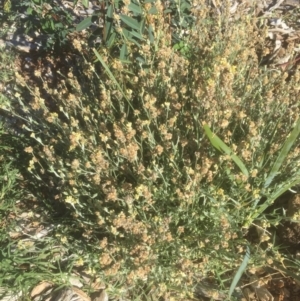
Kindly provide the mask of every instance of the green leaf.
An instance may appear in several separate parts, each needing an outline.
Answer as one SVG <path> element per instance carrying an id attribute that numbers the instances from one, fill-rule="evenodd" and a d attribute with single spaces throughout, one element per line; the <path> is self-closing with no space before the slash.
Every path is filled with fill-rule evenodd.
<path id="1" fill-rule="evenodd" d="M 265 183 L 264 188 L 266 188 L 270 185 L 274 178 L 278 173 L 279 170 L 287 156 L 291 148 L 297 139 L 300 133 L 300 118 L 299 118 L 293 130 L 288 137 L 285 142 L 279 154 Z"/>
<path id="2" fill-rule="evenodd" d="M 76 31 L 80 31 L 85 29 L 91 25 L 92 23 L 92 17 L 87 17 L 89 18 L 86 18 L 76 26 Z"/>
<path id="3" fill-rule="evenodd" d="M 134 31 L 130 31 L 130 35 L 131 35 L 139 39 L 140 40 L 145 41 L 145 40 L 141 34 L 133 30 Z"/>
<path id="4" fill-rule="evenodd" d="M 125 15 L 121 15 L 121 17 L 120 17 L 123 22 L 127 25 L 133 29 L 135 29 L 139 31 L 140 31 L 140 24 L 134 19 L 130 17 Z"/>
<path id="5" fill-rule="evenodd" d="M 300 175 L 298 174 L 288 181 L 287 181 L 275 189 L 275 190 L 260 207 L 255 210 L 252 214 L 246 221 L 243 227 L 248 228 L 248 227 L 252 222 L 254 220 L 260 216 L 267 208 L 273 204 L 276 199 L 277 199 L 284 193 L 291 188 L 300 184 Z"/>
<path id="6" fill-rule="evenodd" d="M 123 44 L 121 48 L 120 55 L 120 60 L 122 61 L 126 61 L 128 55 L 128 51 L 127 46 L 126 44 Z"/>
<path id="7" fill-rule="evenodd" d="M 109 39 L 111 38 L 110 34 L 112 30 L 113 24 L 112 17 L 113 19 L 113 9 L 112 5 L 110 5 L 107 10 L 106 18 L 105 29 L 104 36 L 104 40 L 107 44 Z"/>
<path id="8" fill-rule="evenodd" d="M 231 157 L 231 158 L 236 164 L 240 169 L 244 175 L 248 177 L 249 175 L 249 173 L 246 167 L 236 154 L 235 155 L 231 149 L 217 136 L 212 132 L 207 124 L 206 123 L 203 127 L 207 136 L 214 147 L 221 152 L 223 152 Z"/>
<path id="9" fill-rule="evenodd" d="M 140 48 L 142 46 L 137 42 L 136 38 L 135 40 L 131 34 L 129 34 L 129 39 L 128 37 L 129 41 L 130 41 L 135 44 Z"/>
<path id="10" fill-rule="evenodd" d="M 146 19 L 144 18 L 143 17 L 140 23 L 140 33 L 142 33 L 142 35 L 145 31 L 145 29 Z"/>
<path id="11" fill-rule="evenodd" d="M 50 23 L 48 23 L 53 31 L 54 29 L 55 31 L 55 26 L 53 20 L 47 21 Z"/>
<path id="12" fill-rule="evenodd" d="M 129 31 L 127 29 L 123 28 L 122 27 L 122 32 L 125 38 L 128 39 L 129 37 Z"/>
<path id="13" fill-rule="evenodd" d="M 148 11 L 149 14 L 154 14 L 154 15 L 158 13 L 158 11 L 156 7 L 154 6 L 152 6 Z M 169 11 L 172 12 L 172 10 Z"/>
<path id="14" fill-rule="evenodd" d="M 89 6 L 89 0 L 81 0 L 82 3 L 85 8 L 88 8 Z"/>
<path id="15" fill-rule="evenodd" d="M 107 42 L 107 47 L 109 48 L 113 46 L 114 45 L 115 37 L 116 39 L 116 34 L 117 33 L 113 32 L 110 37 L 108 41 Z"/>
<path id="16" fill-rule="evenodd" d="M 165 11 L 164 9 L 164 14 L 168 14 L 173 12 L 172 11 L 171 9 L 166 9 Z"/>
<path id="17" fill-rule="evenodd" d="M 33 8 L 29 7 L 28 7 L 26 11 L 26 14 L 31 15 L 33 11 Z"/>
<path id="18" fill-rule="evenodd" d="M 180 6 L 180 10 L 183 12 L 185 10 L 190 10 L 191 6 L 188 2 L 183 1 Z"/>
<path id="19" fill-rule="evenodd" d="M 151 44 L 155 43 L 154 42 L 154 33 L 152 25 L 150 25 L 148 29 L 148 36 Z"/>
<path id="20" fill-rule="evenodd" d="M 136 59 L 139 63 L 140 61 L 140 64 L 145 64 L 146 62 L 144 58 L 140 56 L 137 56 Z"/>
<path id="21" fill-rule="evenodd" d="M 39 261 L 39 268 L 47 268 L 49 271 L 50 267 L 53 271 L 54 269 L 55 271 L 56 267 L 48 261 L 44 262 L 40 260 Z M 27 260 L 30 261 L 30 260 L 31 259 Z"/>
<path id="22" fill-rule="evenodd" d="M 130 31 L 124 28 L 122 28 L 122 32 L 125 39 L 130 41 L 135 44 L 140 48 L 141 46 L 136 40 L 134 37 L 135 37 L 141 40 L 145 41 L 145 40 L 140 34 L 135 31 Z"/>
<path id="23" fill-rule="evenodd" d="M 229 298 L 230 298 L 235 288 L 243 273 L 246 268 L 248 262 L 250 258 L 250 250 L 248 246 L 247 245 L 247 250 L 243 261 L 236 274 L 231 284 L 229 292 Z"/>
<path id="24" fill-rule="evenodd" d="M 135 4 L 131 2 L 128 7 L 128 9 L 137 14 L 141 14 L 143 13 L 142 8 L 138 5 Z"/>

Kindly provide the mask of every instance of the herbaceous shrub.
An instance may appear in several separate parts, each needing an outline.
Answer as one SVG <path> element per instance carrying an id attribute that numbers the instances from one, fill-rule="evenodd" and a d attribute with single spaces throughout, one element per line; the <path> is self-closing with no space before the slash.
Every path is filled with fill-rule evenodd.
<path id="1" fill-rule="evenodd" d="M 205 274 L 212 271 L 221 277 L 226 272 L 231 272 L 239 266 L 244 255 L 246 242 L 244 235 L 256 218 L 265 229 L 269 222 L 259 209 L 260 201 L 290 177 L 298 174 L 299 147 L 294 147 L 282 167 L 281 175 L 268 188 L 264 184 L 279 151 L 297 120 L 299 108 L 296 88 L 300 79 L 296 75 L 287 82 L 287 74 L 260 67 L 256 47 L 264 42 L 264 29 L 257 29 L 254 18 L 244 17 L 234 23 L 228 23 L 228 16 L 211 15 L 204 3 L 190 11 L 197 21 L 184 43 L 189 51 L 183 52 L 173 48 L 168 19 L 163 18 L 163 2 L 155 1 L 156 14 L 149 16 L 154 35 L 154 43 L 150 43 L 147 37 L 138 47 L 130 41 L 125 41 L 128 50 L 128 63 L 111 55 L 105 47 L 94 51 L 96 64 L 82 60 L 81 70 L 71 72 L 53 88 L 43 81 L 43 86 L 30 86 L 31 100 L 19 98 L 12 106 L 12 113 L 22 117 L 22 128 L 32 141 L 23 151 L 30 156 L 27 168 L 33 182 L 50 187 L 48 199 L 63 204 L 83 238 L 95 251 L 86 263 L 112 281 L 124 283 L 130 286 L 134 283 L 158 284 L 156 294 L 169 296 L 173 288 L 192 285 Z M 203 128 L 207 124 L 243 162 L 247 169 L 247 174 L 243 173 L 232 159 L 232 153 L 221 154 L 213 148 Z M 269 259 L 256 248 L 249 264 L 257 263 Z M 26 87 L 26 81 L 17 73 L 17 84 Z M 80 50 L 84 43 L 75 39 L 72 44 Z M 269 242 L 268 249 L 280 258 Z M 143 64 L 132 58 L 143 57 Z M 262 239 L 268 241 L 266 234 Z"/>

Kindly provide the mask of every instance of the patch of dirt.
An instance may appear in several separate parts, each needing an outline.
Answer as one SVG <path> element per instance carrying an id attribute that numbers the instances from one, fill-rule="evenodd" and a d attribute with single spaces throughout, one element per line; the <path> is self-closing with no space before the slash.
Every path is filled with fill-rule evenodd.
<path id="1" fill-rule="evenodd" d="M 258 269 L 252 274 L 247 276 L 243 276 L 239 283 L 238 287 L 234 290 L 233 295 L 238 301 L 300 301 L 300 287 L 299 283 L 290 277 L 285 276 L 281 271 L 268 267 L 263 267 Z M 202 279 L 197 285 L 195 289 L 195 299 L 202 301 L 217 300 L 222 301 L 226 300 L 227 295 L 220 291 L 219 287 L 216 283 L 215 279 L 212 276 L 212 279 L 208 278 Z"/>
<path id="2" fill-rule="evenodd" d="M 248 299 L 249 301 L 251 300 L 255 301 L 260 300 L 286 301 L 300 301 L 300 288 L 299 284 L 293 278 L 283 275 L 280 271 L 267 267 L 250 277 L 250 283 L 243 289 L 244 295 L 247 287 L 249 292 Z"/>
<path id="3" fill-rule="evenodd" d="M 276 212 L 278 216 L 282 217 L 281 223 L 277 226 L 272 226 L 267 230 L 271 233 L 276 233 L 276 245 L 284 248 L 289 253 L 293 255 L 300 251 L 300 193 L 295 193 L 288 191 L 281 196 L 270 206 L 266 209 L 264 213 L 267 216 Z M 259 231 L 259 224 L 258 227 L 252 226 L 246 235 L 247 240 L 253 243 L 257 244 L 262 243 Z"/>
<path id="4" fill-rule="evenodd" d="M 289 273 L 294 269 L 285 268 L 285 262 L 272 265 L 272 267 L 264 267 L 257 271 L 251 276 L 240 281 L 245 284 L 241 286 L 246 301 L 270 300 L 275 301 L 300 301 L 300 283 L 297 279 L 292 277 L 294 273 Z M 273 226 L 267 229 L 268 234 L 276 237 L 275 246 L 280 247 L 282 253 L 288 254 L 289 257 L 297 258 L 300 253 L 300 192 L 295 193 L 288 191 L 275 201 L 273 205 L 268 208 L 265 212 L 266 216 L 275 212 L 283 218 L 280 224 L 275 227 Z M 255 225 L 251 227 L 245 237 L 252 244 L 256 244 L 267 249 L 267 242 L 262 241 L 262 234 L 258 220 Z"/>
<path id="5" fill-rule="evenodd" d="M 274 301 L 290 301 L 288 300 L 296 301 L 300 301 L 300 288 L 298 284 L 291 278 L 290 277 L 286 278 L 281 276 L 273 279 L 268 283 L 270 292 L 274 297 Z"/>
<path id="6" fill-rule="evenodd" d="M 300 219 L 299 221 L 300 213 L 300 194 L 294 194 L 290 198 L 285 200 L 287 203 L 287 209 L 286 213 L 288 220 L 282 223 L 277 229 L 277 233 L 279 241 L 283 244 L 289 247 L 289 251 L 294 254 L 300 251 Z"/>

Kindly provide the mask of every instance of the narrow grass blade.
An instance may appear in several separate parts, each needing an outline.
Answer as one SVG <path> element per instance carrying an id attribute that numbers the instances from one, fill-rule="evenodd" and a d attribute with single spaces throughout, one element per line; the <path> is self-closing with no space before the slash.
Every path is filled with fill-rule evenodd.
<path id="1" fill-rule="evenodd" d="M 130 107 L 133 109 L 132 105 L 131 105 L 130 101 L 117 81 L 107 65 L 103 60 L 101 56 L 96 49 L 93 49 L 94 52 L 97 58 L 101 63 L 111 80 L 113 81 L 123 96 L 127 101 Z"/>
<path id="2" fill-rule="evenodd" d="M 300 184 L 300 178 L 299 174 L 293 177 L 293 178 L 279 187 L 272 193 L 264 203 L 263 205 L 256 209 L 250 219 L 249 218 L 247 224 L 249 225 L 254 220 L 262 214 L 269 206 L 273 204 L 274 201 L 289 189 Z"/>
<path id="3" fill-rule="evenodd" d="M 113 27 L 113 9 L 112 5 L 110 5 L 107 10 L 106 17 L 105 27 L 104 34 L 104 38 L 105 42 L 107 42 L 111 36 L 111 32 Z"/>
<path id="4" fill-rule="evenodd" d="M 212 132 L 207 124 L 206 123 L 203 127 L 207 136 L 214 147 L 221 152 L 223 152 L 231 157 L 231 158 L 236 164 L 240 169 L 244 175 L 248 177 L 249 175 L 249 173 L 246 167 L 243 163 L 239 158 L 239 157 L 235 155 L 231 149 L 217 136 Z"/>
<path id="5" fill-rule="evenodd" d="M 111 48 L 113 46 L 117 35 L 116 36 L 116 32 L 114 32 L 108 37 L 110 38 L 106 41 L 108 42 L 106 43 L 108 48 Z"/>
<path id="6" fill-rule="evenodd" d="M 243 273 L 246 268 L 248 262 L 250 258 L 250 250 L 248 246 L 247 245 L 247 250 L 243 261 L 236 274 L 231 284 L 229 292 L 229 298 L 230 298 L 235 288 Z"/>
<path id="7" fill-rule="evenodd" d="M 270 185 L 274 178 L 277 174 L 283 162 L 286 158 L 291 148 L 300 134 L 300 118 L 299 118 L 294 129 L 292 131 L 286 140 L 274 164 L 268 177 L 267 178 L 265 183 L 264 188 L 266 188 Z"/>

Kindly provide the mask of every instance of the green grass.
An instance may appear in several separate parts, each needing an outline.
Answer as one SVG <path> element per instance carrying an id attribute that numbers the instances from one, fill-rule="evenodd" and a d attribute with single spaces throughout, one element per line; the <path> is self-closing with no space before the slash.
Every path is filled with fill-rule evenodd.
<path id="1" fill-rule="evenodd" d="M 77 69 L 58 70 L 56 86 L 35 72 L 36 81 L 29 82 L 19 70 L 16 75 L 7 67 L 15 58 L 2 51 L 0 59 L 0 81 L 5 84 L 12 82 L 12 94 L 1 92 L 1 108 L 5 122 L 0 136 L 1 180 L 1 236 L 0 287 L 17 292 L 21 290 L 26 300 L 35 285 L 44 280 L 52 281 L 57 286 L 68 285 L 71 276 L 77 272 L 86 292 L 93 292 L 92 283 L 98 280 L 105 283 L 109 297 L 123 297 L 129 300 L 187 300 L 192 298 L 196 286 L 205 278 L 213 279 L 222 294 L 234 293 L 230 300 L 238 299 L 233 291 L 245 268 L 250 273 L 266 265 L 279 267 L 284 262 L 285 273 L 292 273 L 295 278 L 300 264 L 276 244 L 276 233 L 271 229 L 287 219 L 279 208 L 270 213 L 266 211 L 282 193 L 299 183 L 299 104 L 297 90 L 299 79 L 296 74 L 287 80 L 287 74 L 260 66 L 257 49 L 264 46 L 263 28 L 256 28 L 256 19 L 242 18 L 230 27 L 226 19 L 213 19 L 208 11 L 197 11 L 197 21 L 184 43 L 184 50 L 174 47 L 165 23 L 152 20 L 156 39 L 154 45 L 142 43 L 140 49 L 127 40 L 130 60 L 124 63 L 104 48 L 92 49 L 78 61 Z M 72 47 L 80 51 L 79 41 L 74 37 Z M 84 284 L 83 272 L 92 276 L 89 282 Z M 257 239 L 249 239 L 248 232 L 258 232 Z M 46 236 L 38 238 L 42 230 L 51 228 Z M 14 124 L 20 135 L 12 130 L 11 120 L 17 120 Z M 144 64 L 134 59 L 142 56 Z"/>

